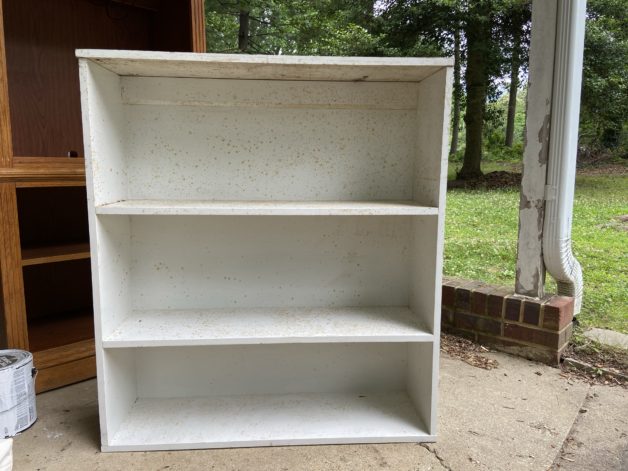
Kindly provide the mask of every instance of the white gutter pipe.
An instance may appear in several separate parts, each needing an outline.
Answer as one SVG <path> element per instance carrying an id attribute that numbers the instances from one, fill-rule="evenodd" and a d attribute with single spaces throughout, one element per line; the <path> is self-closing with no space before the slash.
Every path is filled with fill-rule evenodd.
<path id="1" fill-rule="evenodd" d="M 586 0 L 558 0 L 556 48 L 547 176 L 545 192 L 545 212 L 543 236 L 543 252 L 544 262 L 547 270 L 557 282 L 558 294 L 574 297 L 574 314 L 580 313 L 582 302 L 583 280 L 581 266 L 572 253 L 571 235 L 576 166 L 580 103 L 586 10 Z"/>

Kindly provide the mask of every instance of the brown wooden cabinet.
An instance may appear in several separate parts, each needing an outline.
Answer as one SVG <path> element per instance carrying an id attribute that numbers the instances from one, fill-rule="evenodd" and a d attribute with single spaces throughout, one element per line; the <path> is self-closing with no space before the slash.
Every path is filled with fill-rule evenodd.
<path id="1" fill-rule="evenodd" d="M 93 317 L 78 69 L 74 49 L 82 48 L 155 50 L 205 52 L 205 40 L 203 0 L 9 0 L 0 0 L 0 311 L 0 347 L 32 350 L 39 373 L 36 388 L 40 392 L 95 376 Z"/>

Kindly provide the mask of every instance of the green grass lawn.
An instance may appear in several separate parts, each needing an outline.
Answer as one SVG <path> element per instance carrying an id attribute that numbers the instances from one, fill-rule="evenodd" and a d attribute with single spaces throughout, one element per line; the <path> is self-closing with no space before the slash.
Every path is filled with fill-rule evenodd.
<path id="1" fill-rule="evenodd" d="M 615 218 L 628 214 L 628 175 L 611 175 L 577 176 L 572 236 L 575 255 L 582 265 L 585 285 L 582 311 L 578 317 L 583 327 L 597 327 L 608 328 L 628 333 L 628 230 Z M 514 286 L 518 224 L 519 189 L 479 190 L 454 189 L 448 192 L 447 203 L 444 274 L 509 286 Z M 491 162 L 484 168 L 484 172 L 501 169 L 514 170 L 511 163 L 504 166 Z M 555 285 L 548 275 L 547 292 L 555 292 Z M 450 175 L 455 170 L 450 164 Z"/>

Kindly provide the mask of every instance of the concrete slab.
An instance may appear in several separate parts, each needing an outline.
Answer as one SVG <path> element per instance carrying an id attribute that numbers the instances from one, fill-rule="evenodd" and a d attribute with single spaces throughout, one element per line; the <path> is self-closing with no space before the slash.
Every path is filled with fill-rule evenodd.
<path id="1" fill-rule="evenodd" d="M 598 342 L 604 345 L 621 348 L 627 350 L 628 350 L 628 335 L 618 332 L 610 330 L 597 328 L 593 328 L 584 332 L 584 336 L 590 339 Z"/>
<path id="2" fill-rule="evenodd" d="M 586 397 L 589 386 L 579 382 L 570 383 L 555 369 L 503 354 L 489 354 L 499 362 L 499 368 L 489 371 L 483 370 L 446 356 L 442 357 L 440 393 L 440 436 L 437 444 L 426 446 L 411 444 L 289 447 L 138 453 L 100 453 L 95 381 L 89 381 L 37 396 L 37 406 L 40 420 L 29 430 L 14 440 L 15 470 L 125 470 L 133 469 L 162 470 L 343 470 L 476 470 L 546 470 L 556 458 L 567 435 Z"/>
<path id="3" fill-rule="evenodd" d="M 441 397 L 439 441 L 432 446 L 445 465 L 454 470 L 527 470 L 547 470 L 552 464 L 569 432 L 590 387 L 582 382 L 569 382 L 560 375 L 560 370 L 504 354 L 486 354 L 499 362 L 499 368 L 486 371 L 446 357 L 442 358 L 440 391 Z"/>
<path id="4" fill-rule="evenodd" d="M 563 446 L 561 453 L 555 463 L 554 469 L 567 471 L 610 470 L 628 470 L 628 393 L 625 389 L 618 387 L 593 386 L 590 391 L 570 434 Z"/>

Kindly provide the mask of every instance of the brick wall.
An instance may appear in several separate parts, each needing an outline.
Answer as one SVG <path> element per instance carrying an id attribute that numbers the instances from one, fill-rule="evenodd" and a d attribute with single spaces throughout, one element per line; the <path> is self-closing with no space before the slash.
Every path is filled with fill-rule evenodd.
<path id="1" fill-rule="evenodd" d="M 550 364 L 558 364 L 562 352 L 571 338 L 573 314 L 573 298 L 561 296 L 551 296 L 538 300 L 519 296 L 509 289 L 487 285 L 480 282 L 449 278 L 444 278 L 442 290 L 442 329 L 447 332 L 467 338 L 479 343 L 492 346 L 496 349 Z"/>

